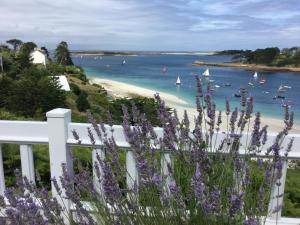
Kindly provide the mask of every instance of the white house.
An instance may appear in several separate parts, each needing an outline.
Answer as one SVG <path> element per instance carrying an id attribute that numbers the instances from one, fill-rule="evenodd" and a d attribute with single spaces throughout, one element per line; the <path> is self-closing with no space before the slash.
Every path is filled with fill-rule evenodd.
<path id="1" fill-rule="evenodd" d="M 46 65 L 47 56 L 46 55 L 40 48 L 35 48 L 34 51 L 31 52 L 30 56 L 32 60 L 32 63 L 35 64 L 41 64 Z"/>

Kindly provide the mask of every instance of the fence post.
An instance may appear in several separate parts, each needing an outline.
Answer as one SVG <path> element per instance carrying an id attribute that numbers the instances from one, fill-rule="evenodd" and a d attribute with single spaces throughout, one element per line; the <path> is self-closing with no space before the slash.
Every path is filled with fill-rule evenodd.
<path id="1" fill-rule="evenodd" d="M 73 163 L 69 147 L 67 146 L 68 132 L 68 125 L 71 121 L 71 109 L 66 109 L 59 108 L 50 111 L 46 113 L 48 125 L 49 143 L 50 169 L 51 173 L 51 178 L 55 178 L 57 181 L 59 186 L 61 187 L 60 177 L 63 175 L 62 168 L 62 164 L 66 165 L 67 172 L 72 178 L 73 172 Z M 60 197 L 52 181 L 52 196 L 57 198 L 58 201 L 62 206 L 65 210 L 68 216 L 70 211 L 71 206 L 71 202 L 64 198 L 65 194 L 64 190 L 62 188 L 62 197 Z M 68 218 L 65 217 L 65 223 L 68 223 Z"/>
<path id="2" fill-rule="evenodd" d="M 275 181 L 272 185 L 272 187 L 269 205 L 268 211 L 269 213 L 269 218 L 273 220 L 278 220 L 281 218 L 282 206 L 283 206 L 284 192 L 286 178 L 287 170 L 288 163 L 287 160 L 283 160 L 282 170 L 282 174 L 280 179 L 275 180 Z M 277 183 L 281 183 L 280 184 L 278 187 Z"/>
<path id="3" fill-rule="evenodd" d="M 4 170 L 3 165 L 2 149 L 2 145 L 0 143 L 0 195 L 4 196 L 5 186 Z"/>
<path id="4" fill-rule="evenodd" d="M 32 145 L 20 145 L 21 166 L 22 170 L 22 176 L 26 176 L 29 181 L 35 183 L 35 179 L 34 164 L 32 148 Z"/>

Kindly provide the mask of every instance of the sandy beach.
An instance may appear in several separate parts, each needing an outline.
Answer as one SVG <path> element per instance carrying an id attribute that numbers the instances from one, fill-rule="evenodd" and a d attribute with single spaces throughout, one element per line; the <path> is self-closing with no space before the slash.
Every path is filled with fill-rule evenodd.
<path id="1" fill-rule="evenodd" d="M 138 96 L 142 96 L 152 98 L 158 91 L 145 88 L 121 82 L 106 79 L 89 77 L 91 84 L 95 83 L 103 86 L 107 90 L 108 94 L 114 98 L 127 97 Z M 187 106 L 187 104 L 184 100 L 177 97 L 171 94 L 159 92 L 161 98 L 165 101 L 166 105 L 172 108 L 176 108 L 179 118 L 183 118 L 184 111 L 186 109 L 191 122 L 191 126 L 193 126 L 194 117 L 197 115 L 196 109 Z M 262 115 L 261 121 L 262 125 L 267 125 L 269 126 L 268 130 L 271 132 L 276 132 L 281 131 L 284 125 L 283 120 L 278 119 L 270 117 L 266 117 Z M 294 129 L 289 133 L 300 133 L 300 124 L 294 124 Z M 224 112 L 222 118 L 223 124 L 222 122 L 221 130 L 226 130 L 226 117 Z M 252 129 L 252 124 L 250 126 Z"/>
<path id="2" fill-rule="evenodd" d="M 127 97 L 136 96 L 134 95 L 142 96 L 150 98 L 153 98 L 154 94 L 158 93 L 157 92 L 156 90 L 152 90 L 145 88 L 133 85 L 120 82 L 107 79 L 97 78 L 90 78 L 90 83 L 92 84 L 94 83 L 102 85 L 107 91 L 108 93 L 109 94 L 115 98 L 122 97 Z M 163 100 L 171 107 L 174 105 L 185 105 L 187 104 L 184 100 L 177 97 L 173 95 L 167 93 L 159 92 L 160 95 Z"/>

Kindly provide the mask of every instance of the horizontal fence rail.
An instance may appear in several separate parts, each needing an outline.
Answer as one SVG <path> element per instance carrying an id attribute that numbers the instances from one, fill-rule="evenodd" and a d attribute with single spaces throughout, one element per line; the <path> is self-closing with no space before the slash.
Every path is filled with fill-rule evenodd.
<path id="1" fill-rule="evenodd" d="M 10 144 L 20 144 L 20 150 L 22 175 L 27 177 L 30 181 L 35 182 L 35 174 L 32 147 L 33 144 L 44 144 L 49 145 L 49 152 L 51 177 L 59 178 L 62 174 L 62 163 L 66 164 L 69 173 L 72 173 L 73 167 L 72 157 L 70 155 L 70 150 L 72 146 L 81 146 L 92 147 L 91 141 L 87 131 L 91 128 L 91 124 L 81 123 L 71 123 L 71 111 L 68 109 L 55 109 L 47 113 L 47 122 L 21 121 L 12 121 L 0 120 L 0 194 L 4 195 L 5 185 L 1 144 L 7 143 Z M 126 140 L 122 126 L 118 125 L 113 125 L 113 136 L 118 147 L 126 148 L 126 167 L 128 171 L 127 184 L 128 188 L 132 188 L 137 178 L 137 173 L 135 161 L 133 153 L 130 149 L 130 145 Z M 300 160 L 300 134 L 292 134 L 285 138 L 283 145 L 287 144 L 290 138 L 294 137 L 294 143 L 292 149 L 287 158 L 291 160 Z M 287 169 L 285 164 L 283 174 L 281 180 L 282 186 L 280 193 L 276 192 L 272 193 L 271 200 L 269 204 L 269 209 L 275 208 L 275 199 L 277 195 L 283 195 Z M 92 157 L 94 163 L 96 159 L 97 152 L 101 158 L 105 157 L 104 153 L 101 149 L 103 143 L 96 138 L 96 143 L 93 150 Z M 169 152 L 164 152 L 162 159 L 162 173 L 167 174 L 166 164 L 171 162 L 171 156 Z M 294 219 L 281 217 L 279 224 L 300 224 L 300 219 Z M 226 137 L 225 133 L 220 132 L 219 134 L 214 136 L 212 143 L 216 143 L 215 146 L 219 146 L 222 140 Z M 243 135 L 240 144 L 240 153 L 242 156 L 245 152 L 244 148 L 248 140 L 247 135 Z M 274 141 L 276 137 L 277 133 L 269 133 L 267 142 L 265 146 L 270 146 Z M 72 204 L 66 199 L 58 198 L 67 210 L 71 210 Z M 159 138 L 163 138 L 163 129 L 157 126 L 154 130 Z M 80 143 L 74 137 L 72 131 L 76 130 L 80 139 Z M 274 214 L 270 214 L 270 218 L 268 220 L 268 224 L 273 224 Z M 105 125 L 108 136 L 109 138 L 112 134 L 110 131 L 111 127 Z M 58 193 L 52 184 L 52 195 L 57 197 Z M 262 149 L 260 156 L 265 156 L 266 149 Z M 283 196 L 278 201 L 283 203 Z M 96 179 L 95 171 L 92 172 L 95 179 Z M 91 129 L 95 136 L 96 137 L 95 131 Z"/>

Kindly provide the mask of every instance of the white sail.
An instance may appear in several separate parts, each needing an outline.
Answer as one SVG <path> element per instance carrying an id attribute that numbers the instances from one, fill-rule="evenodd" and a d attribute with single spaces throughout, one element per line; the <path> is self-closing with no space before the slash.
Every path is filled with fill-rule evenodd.
<path id="1" fill-rule="evenodd" d="M 124 65 L 126 62 L 124 59 L 122 63 Z"/>
<path id="2" fill-rule="evenodd" d="M 207 68 L 203 73 L 202 75 L 205 76 L 209 76 L 209 69 Z"/>
<path id="3" fill-rule="evenodd" d="M 257 72 L 255 72 L 253 76 L 255 78 L 259 77 L 258 76 Z"/>
<path id="4" fill-rule="evenodd" d="M 181 82 L 179 76 L 178 77 L 176 81 L 176 85 L 181 85 Z"/>

